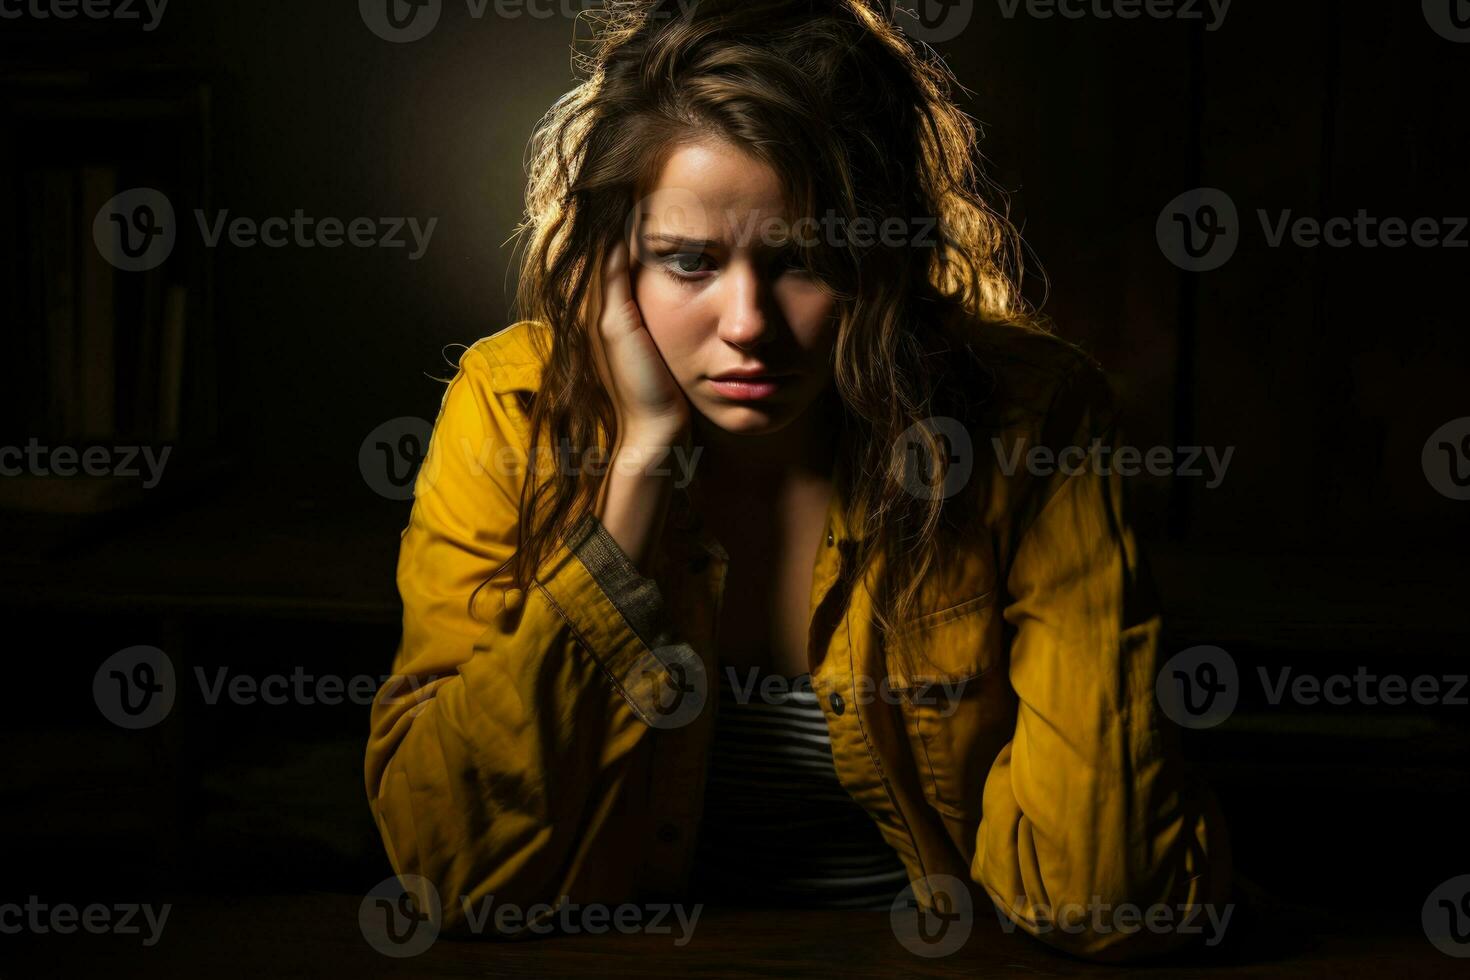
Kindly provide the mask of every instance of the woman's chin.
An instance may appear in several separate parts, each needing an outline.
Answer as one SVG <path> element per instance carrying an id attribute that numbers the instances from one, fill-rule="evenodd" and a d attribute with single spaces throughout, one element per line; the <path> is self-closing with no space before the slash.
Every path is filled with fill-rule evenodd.
<path id="1" fill-rule="evenodd" d="M 795 417 L 788 406 L 769 403 L 711 405 L 698 409 L 706 424 L 729 434 L 755 436 L 772 434 L 788 426 Z"/>

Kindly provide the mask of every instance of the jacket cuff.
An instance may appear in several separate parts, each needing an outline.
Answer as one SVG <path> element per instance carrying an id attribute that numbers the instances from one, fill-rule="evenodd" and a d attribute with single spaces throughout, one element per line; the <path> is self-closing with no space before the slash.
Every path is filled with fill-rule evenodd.
<path id="1" fill-rule="evenodd" d="M 687 724 L 700 714 L 707 699 L 708 685 L 702 660 L 687 643 L 676 642 L 662 595 L 654 579 L 642 576 L 594 514 L 585 513 L 565 536 L 564 561 L 537 583 L 591 654 L 596 657 L 635 713 L 651 727 L 672 728 Z"/>
<path id="2" fill-rule="evenodd" d="M 574 526 L 568 537 L 568 547 L 580 559 L 594 579 L 645 645 L 655 649 L 668 643 L 670 633 L 665 603 L 656 581 L 641 574 L 595 514 L 588 512 Z"/>

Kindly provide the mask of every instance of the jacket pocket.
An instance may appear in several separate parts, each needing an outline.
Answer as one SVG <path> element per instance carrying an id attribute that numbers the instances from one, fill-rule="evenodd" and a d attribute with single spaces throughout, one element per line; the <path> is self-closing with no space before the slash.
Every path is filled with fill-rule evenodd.
<path id="1" fill-rule="evenodd" d="M 1014 733 L 1015 703 L 1006 672 L 1001 619 L 995 590 L 988 591 L 926 614 L 898 631 L 894 639 L 906 640 L 912 665 L 892 649 L 887 653 L 891 687 L 897 696 L 907 735 L 927 800 L 941 815 L 978 823 L 983 785 L 995 757 Z"/>
<path id="2" fill-rule="evenodd" d="M 990 590 L 934 611 L 925 613 L 899 629 L 890 640 L 887 659 L 893 690 L 909 690 L 932 684 L 945 684 L 976 676 L 993 667 L 999 654 L 999 618 L 994 604 L 995 589 Z M 900 642 L 905 646 L 904 652 L 898 649 Z"/>

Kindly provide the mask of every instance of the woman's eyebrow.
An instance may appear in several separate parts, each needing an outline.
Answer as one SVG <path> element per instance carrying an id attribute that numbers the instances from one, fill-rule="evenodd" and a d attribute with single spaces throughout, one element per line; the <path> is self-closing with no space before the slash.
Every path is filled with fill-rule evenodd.
<path id="1" fill-rule="evenodd" d="M 644 232 L 642 237 L 647 241 L 678 246 L 687 246 L 703 248 L 721 244 L 719 241 L 686 237 L 653 232 Z"/>
<path id="2" fill-rule="evenodd" d="M 646 243 L 659 244 L 676 247 L 705 249 L 715 246 L 723 248 L 726 244 L 720 240 L 695 238 L 652 232 L 644 232 L 641 236 Z M 757 250 L 783 254 L 795 251 L 795 247 L 790 240 L 758 243 Z"/>

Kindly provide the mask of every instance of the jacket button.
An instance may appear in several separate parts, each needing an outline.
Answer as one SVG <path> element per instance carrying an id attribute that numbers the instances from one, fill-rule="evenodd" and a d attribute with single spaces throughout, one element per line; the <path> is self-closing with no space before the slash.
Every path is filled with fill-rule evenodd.
<path id="1" fill-rule="evenodd" d="M 834 545 L 834 537 L 833 533 L 829 530 L 826 537 L 826 544 L 830 546 Z"/>
<path id="2" fill-rule="evenodd" d="M 829 703 L 834 714 L 839 715 L 843 714 L 845 710 L 845 701 L 839 693 L 833 692 L 829 697 Z"/>
<path id="3" fill-rule="evenodd" d="M 706 554 L 698 554 L 691 559 L 689 565 L 691 571 L 695 573 L 701 573 L 708 565 L 710 557 Z"/>
<path id="4" fill-rule="evenodd" d="M 657 837 L 659 841 L 666 844 L 670 844 L 678 840 L 680 836 L 680 831 L 674 824 L 666 823 L 660 826 L 657 831 Z"/>

